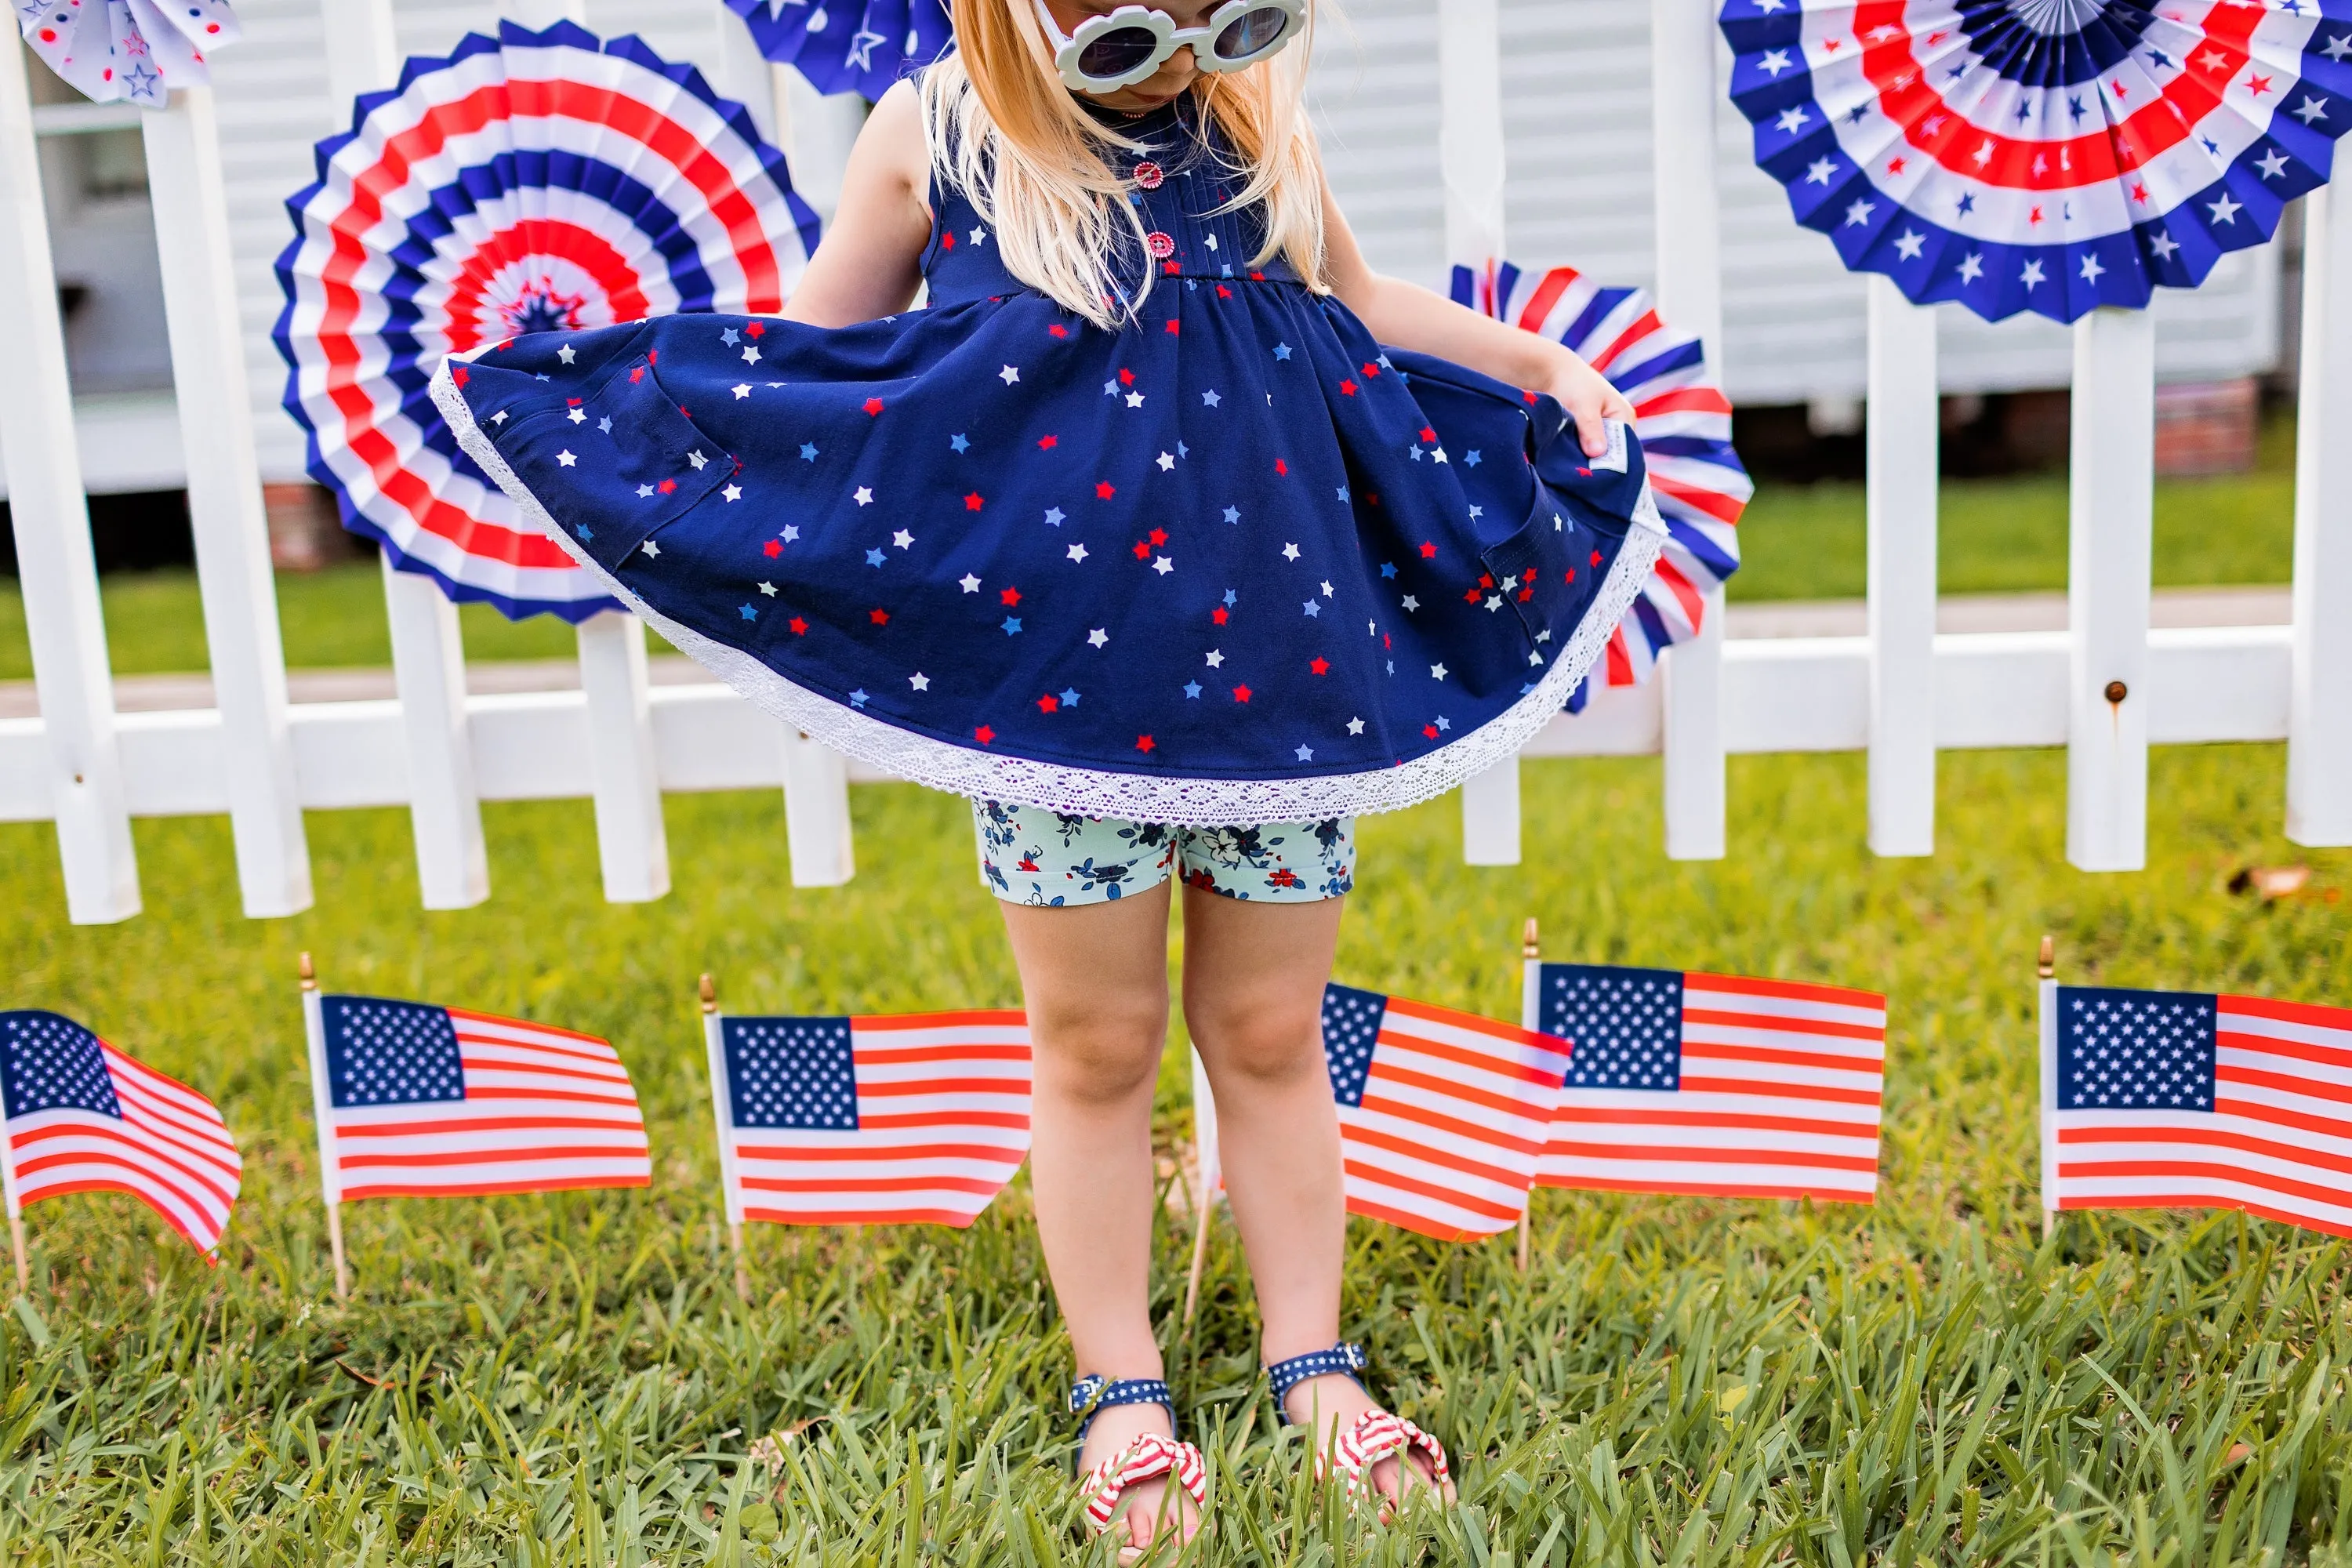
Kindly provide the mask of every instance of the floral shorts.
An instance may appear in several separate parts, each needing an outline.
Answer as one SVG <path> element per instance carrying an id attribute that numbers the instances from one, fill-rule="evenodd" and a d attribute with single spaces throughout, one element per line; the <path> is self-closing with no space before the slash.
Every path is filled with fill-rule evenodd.
<path id="1" fill-rule="evenodd" d="M 1355 857 L 1353 817 L 1237 827 L 1194 827 L 1067 815 L 1031 806 L 973 801 L 982 882 L 1003 900 L 1043 907 L 1079 906 L 1108 901 L 1156 888 L 1176 874 L 1185 884 L 1234 899 L 1302 904 L 1334 898 L 1351 892 Z"/>

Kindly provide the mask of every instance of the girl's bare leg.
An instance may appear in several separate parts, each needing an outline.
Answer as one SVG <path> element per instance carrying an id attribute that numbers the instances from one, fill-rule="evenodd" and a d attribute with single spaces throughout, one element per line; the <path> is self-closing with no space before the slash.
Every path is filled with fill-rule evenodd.
<path id="1" fill-rule="evenodd" d="M 1345 1224 L 1339 1130 L 1319 1028 L 1323 987 L 1329 979 L 1343 900 L 1282 904 L 1239 900 L 1189 886 L 1185 891 L 1183 995 L 1186 1021 L 1216 1096 L 1222 1171 L 1247 1256 L 1262 1320 L 1262 1352 L 1266 1363 L 1329 1347 L 1338 1340 Z M 1343 1375 L 1301 1382 L 1287 1396 L 1292 1421 L 1313 1425 L 1327 1451 L 1334 1432 L 1377 1405 L 1360 1385 Z M 1427 1479 L 1417 1460 L 1402 1476 L 1394 1459 L 1375 1466 L 1371 1481 L 1388 1497 Z"/>
<path id="2" fill-rule="evenodd" d="M 1150 1140 L 1150 1114 L 1168 1013 L 1166 939 L 1171 895 L 1166 885 L 1108 903 L 1057 909 L 1002 906 L 1025 996 L 1034 1047 L 1031 1170 L 1035 1214 L 1048 1270 L 1071 1339 L 1077 1372 L 1115 1378 L 1160 1378 L 1164 1372 L 1149 1310 L 1150 1245 L 1156 1194 Z M 1170 1509 L 1166 1526 L 1189 1540 L 1198 1524 L 1188 1496 L 1161 1480 L 1131 1488 L 1122 1500 L 1129 1541 L 1149 1544 L 1162 1531 L 1161 1509 Z M 1157 1405 L 1105 1409 L 1095 1418 L 1079 1461 L 1082 1472 L 1145 1433 L 1169 1434 L 1169 1415 Z"/>

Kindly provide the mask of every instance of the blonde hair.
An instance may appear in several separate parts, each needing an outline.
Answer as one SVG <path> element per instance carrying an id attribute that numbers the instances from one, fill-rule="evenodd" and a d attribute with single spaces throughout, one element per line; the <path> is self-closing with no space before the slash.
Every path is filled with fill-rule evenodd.
<path id="1" fill-rule="evenodd" d="M 1032 0 L 951 0 L 956 49 L 924 74 L 920 88 L 932 162 L 939 178 L 960 188 L 992 228 L 1003 264 L 1013 276 L 1107 331 L 1132 320 L 1153 283 L 1141 218 L 1105 154 L 1109 148 L 1138 149 L 1140 144 L 1090 115 L 1061 81 Z M 1222 211 L 1261 206 L 1265 239 L 1252 266 L 1279 254 L 1311 290 L 1328 292 L 1323 268 L 1322 170 L 1303 97 L 1314 23 L 1313 9 L 1295 47 L 1240 72 L 1200 75 L 1191 91 L 1203 121 L 1213 121 L 1244 186 Z M 1114 276 L 1117 258 L 1139 258 L 1133 278 Z"/>

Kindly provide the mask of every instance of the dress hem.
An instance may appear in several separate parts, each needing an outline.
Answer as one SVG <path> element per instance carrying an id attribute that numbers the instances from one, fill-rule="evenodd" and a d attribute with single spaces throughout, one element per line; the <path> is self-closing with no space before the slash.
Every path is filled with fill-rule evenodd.
<path id="1" fill-rule="evenodd" d="M 568 536 L 478 426 L 444 361 L 435 373 L 429 391 L 462 447 L 538 527 L 646 624 L 765 713 L 843 753 L 898 777 L 950 794 L 1034 806 L 1073 815 L 1207 827 L 1318 820 L 1405 809 L 1441 795 L 1518 752 L 1560 709 L 1595 661 L 1651 574 L 1665 540 L 1647 521 L 1655 505 L 1640 506 L 1611 572 L 1571 637 L 1531 690 L 1495 718 L 1436 750 L 1391 767 L 1349 773 L 1283 779 L 1150 775 L 992 754 L 899 728 L 793 681 L 754 657 L 668 618 L 633 593 Z M 1651 501 L 1646 479 L 1641 500 Z"/>

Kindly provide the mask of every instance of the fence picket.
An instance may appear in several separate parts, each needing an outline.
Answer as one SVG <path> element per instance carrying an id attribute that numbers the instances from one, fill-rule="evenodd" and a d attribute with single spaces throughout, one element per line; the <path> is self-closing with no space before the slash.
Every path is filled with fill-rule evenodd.
<path id="1" fill-rule="evenodd" d="M 1937 588 L 1938 431 L 1937 312 L 1908 302 L 1891 279 L 1874 274 L 1868 279 L 1867 595 L 1871 672 L 1868 780 L 1869 847 L 1882 857 L 1931 855 L 1935 849 L 1936 779 L 1934 648 Z"/>
<path id="2" fill-rule="evenodd" d="M 2352 448 L 2342 434 L 2352 416 L 2352 200 L 2338 200 L 2325 187 L 2307 195 L 2294 575 L 2294 661 L 2290 685 L 2286 837 L 2312 847 L 2352 845 Z"/>
<path id="3" fill-rule="evenodd" d="M 422 899 L 426 909 L 462 909 L 486 900 L 489 887 L 474 754 L 467 712 L 463 648 L 457 610 L 436 584 L 424 576 L 394 570 L 388 555 L 382 558 L 394 673 L 408 771 L 408 794 Z"/>
<path id="4" fill-rule="evenodd" d="M 854 877 L 855 864 L 847 791 L 848 773 L 845 758 L 799 731 L 780 726 L 792 883 L 796 887 L 843 886 Z"/>
<path id="5" fill-rule="evenodd" d="M 114 922 L 139 913 L 141 898 L 116 723 L 110 671 L 68 378 L 63 334 L 22 48 L 11 45 L 0 65 L 0 300 L 11 301 L 0 318 L 0 441 L 43 731 L 50 809 L 56 822 L 69 920 L 78 924 Z"/>
<path id="6" fill-rule="evenodd" d="M 2154 438 L 2154 324 L 2149 313 L 2102 307 L 2075 322 L 2070 457 L 2068 860 L 2084 871 L 2139 870 L 2146 861 Z"/>
<path id="7" fill-rule="evenodd" d="M 605 898 L 614 903 L 647 901 L 666 896 L 671 885 L 652 723 L 646 651 L 642 623 L 627 613 L 607 612 L 591 617 L 577 627 L 577 642 L 585 701 L 597 831 Z"/>
<path id="8" fill-rule="evenodd" d="M 256 918 L 289 916 L 311 907 L 312 884 L 289 723 L 287 681 L 234 278 L 229 219 L 212 89 L 174 91 L 169 108 L 141 116 L 154 223 L 186 476 L 186 493 L 215 701 L 221 716 L 233 838 L 245 913 Z"/>
<path id="9" fill-rule="evenodd" d="M 1723 352 L 1720 217 L 1717 197 L 1715 121 L 1719 48 L 1712 0 L 1651 0 L 1651 68 L 1657 296 L 1661 317 L 1702 340 L 1710 364 L 1721 367 Z M 1727 851 L 1725 758 L 1720 702 L 1723 596 L 1719 589 L 1706 596 L 1700 637 L 1668 650 L 1658 670 L 1664 710 L 1665 853 L 1674 859 L 1721 858 Z"/>

